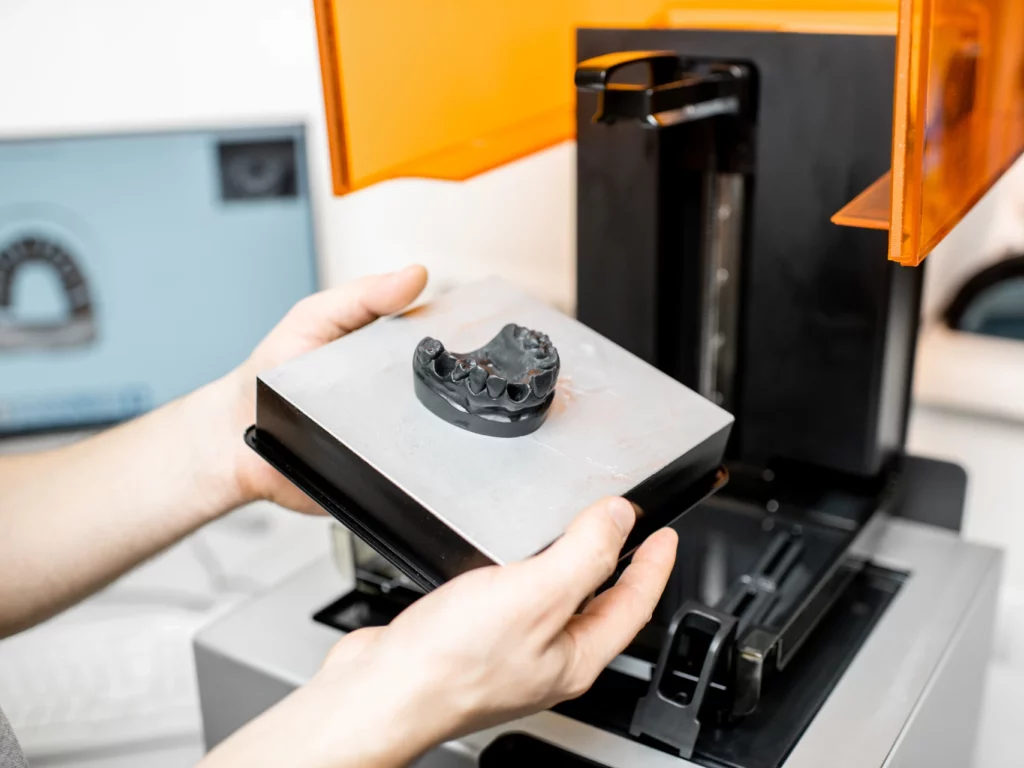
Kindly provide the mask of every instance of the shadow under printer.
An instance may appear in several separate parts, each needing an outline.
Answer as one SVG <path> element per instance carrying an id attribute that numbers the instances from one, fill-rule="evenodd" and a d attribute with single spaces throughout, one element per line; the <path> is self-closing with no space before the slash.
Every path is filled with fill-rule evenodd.
<path id="1" fill-rule="evenodd" d="M 424 768 L 545 764 L 615 768 L 694 765 L 739 768 L 847 766 L 970 766 L 1001 571 L 1000 553 L 959 538 L 967 476 L 958 466 L 904 454 L 923 272 L 887 262 L 885 233 L 833 226 L 830 216 L 889 167 L 892 101 L 895 41 L 891 36 L 766 33 L 730 31 L 589 29 L 578 32 L 577 315 L 582 322 L 731 411 L 737 418 L 727 457 L 731 481 L 722 491 L 675 523 L 681 542 L 675 570 L 652 622 L 583 696 L 536 715 L 440 746 L 417 763 Z M 310 677 L 341 632 L 386 622 L 417 596 L 417 591 L 374 557 L 343 552 L 343 568 L 321 561 L 203 630 L 194 641 L 207 746 L 213 746 Z"/>

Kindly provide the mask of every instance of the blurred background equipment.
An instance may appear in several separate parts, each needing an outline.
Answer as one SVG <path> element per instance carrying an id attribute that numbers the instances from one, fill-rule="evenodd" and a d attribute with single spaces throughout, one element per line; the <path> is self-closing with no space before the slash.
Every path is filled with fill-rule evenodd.
<path id="1" fill-rule="evenodd" d="M 314 291 L 317 283 L 311 211 L 305 167 L 305 139 L 302 127 L 74 137 L 0 142 L 0 433 L 91 427 L 130 418 L 184 394 L 225 373 L 240 361 L 298 299 Z"/>
<path id="2" fill-rule="evenodd" d="M 105 425 L 134 417 L 213 380 L 239 363 L 294 303 L 318 288 L 304 125 L 263 124 L 210 129 L 142 131 L 0 141 L 0 453 L 31 451 L 77 439 Z M 200 725 L 190 636 L 226 605 L 269 586 L 329 546 L 324 523 L 283 513 L 266 504 L 245 508 L 195 534 L 66 615 L 0 643 L 0 686 L 6 711 L 33 765 L 191 764 L 199 755 Z"/>

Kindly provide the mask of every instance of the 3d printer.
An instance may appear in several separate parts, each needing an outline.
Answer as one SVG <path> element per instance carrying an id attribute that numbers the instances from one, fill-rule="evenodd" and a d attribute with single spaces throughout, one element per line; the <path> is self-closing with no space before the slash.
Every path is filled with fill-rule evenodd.
<path id="1" fill-rule="evenodd" d="M 999 554 L 958 539 L 966 479 L 957 467 L 904 454 L 922 273 L 893 263 L 916 264 L 1024 147 L 1024 99 L 1006 83 L 1024 70 L 1024 47 L 1001 32 L 1020 13 L 1009 3 L 907 2 L 900 9 L 900 37 L 894 36 L 897 9 L 797 13 L 785 23 L 735 22 L 737 8 L 665 13 L 657 29 L 591 26 L 576 34 L 578 320 L 736 415 L 727 454 L 730 484 L 674 523 L 681 541 L 676 570 L 653 622 L 585 695 L 548 712 L 441 747 L 423 759 L 422 766 L 514 766 L 536 759 L 563 766 L 864 766 L 969 765 L 999 576 Z M 380 557 L 354 561 L 353 580 L 342 589 L 322 564 L 207 630 L 196 643 L 208 743 L 215 743 L 310 674 L 337 632 L 388 621 L 419 593 Z M 253 627 L 287 620 L 298 629 L 288 645 L 252 641 Z M 337 107 L 341 86 L 321 36 L 328 104 Z M 351 163 L 334 163 L 339 188 L 357 187 Z M 345 8 L 322 5 L 320 23 L 328 30 Z M 347 139 L 334 122 L 334 149 L 350 151 Z M 490 145 L 510 151 L 507 135 Z"/>

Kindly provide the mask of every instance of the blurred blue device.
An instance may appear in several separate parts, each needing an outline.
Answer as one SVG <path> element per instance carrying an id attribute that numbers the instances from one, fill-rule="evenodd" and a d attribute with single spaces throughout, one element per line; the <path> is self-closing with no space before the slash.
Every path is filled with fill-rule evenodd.
<path id="1" fill-rule="evenodd" d="M 317 289 L 317 271 L 303 126 L 283 126 L 0 141 L 0 435 L 86 428 L 126 420 L 188 392 L 235 367 L 296 301 Z"/>

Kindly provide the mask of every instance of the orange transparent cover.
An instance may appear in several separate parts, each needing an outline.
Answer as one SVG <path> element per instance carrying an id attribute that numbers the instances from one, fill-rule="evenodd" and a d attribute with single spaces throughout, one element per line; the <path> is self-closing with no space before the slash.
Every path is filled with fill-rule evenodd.
<path id="1" fill-rule="evenodd" d="M 889 259 L 915 267 L 962 218 L 1024 150 L 1024 0 L 901 0 L 897 52 L 892 171 L 834 217 L 836 223 L 889 229 Z"/>
<path id="2" fill-rule="evenodd" d="M 522 0 L 515 3 L 472 0 L 314 0 L 335 192 L 339 194 L 398 176 L 461 180 L 574 136 L 573 106 L 574 30 L 581 19 L 596 19 L 619 27 L 641 24 L 663 4 L 650 0 Z"/>
<path id="3" fill-rule="evenodd" d="M 513 3 L 472 0 L 314 0 L 335 194 L 343 194 L 390 178 L 409 177 L 462 180 L 574 137 L 575 28 L 583 27 L 713 28 L 863 34 L 895 34 L 897 0 L 532 0 Z"/>

